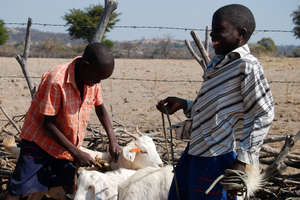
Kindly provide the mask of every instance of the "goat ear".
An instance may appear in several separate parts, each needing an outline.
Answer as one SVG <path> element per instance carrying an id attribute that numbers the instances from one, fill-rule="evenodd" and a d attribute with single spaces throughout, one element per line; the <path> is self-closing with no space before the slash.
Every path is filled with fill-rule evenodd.
<path id="1" fill-rule="evenodd" d="M 133 151 L 131 150 L 138 147 L 133 143 L 129 143 L 127 146 L 123 147 L 123 157 L 127 160 L 133 162 L 135 158 L 136 154 L 136 151 Z"/>

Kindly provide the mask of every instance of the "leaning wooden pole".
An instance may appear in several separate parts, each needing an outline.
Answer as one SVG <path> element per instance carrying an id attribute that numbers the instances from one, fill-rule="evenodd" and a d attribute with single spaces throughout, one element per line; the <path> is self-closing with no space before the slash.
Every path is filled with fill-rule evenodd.
<path id="1" fill-rule="evenodd" d="M 21 132 L 20 128 L 18 126 L 7 113 L 3 107 L 1 106 L 0 105 L 0 109 L 4 115 L 13 126 L 17 131 L 19 134 Z"/>
<path id="2" fill-rule="evenodd" d="M 202 57 L 203 58 L 206 65 L 207 66 L 210 61 L 210 59 L 206 51 L 200 38 L 196 31 L 192 30 L 191 32 L 191 36 L 192 36 L 199 50 Z"/>
<path id="3" fill-rule="evenodd" d="M 21 55 L 17 55 L 16 58 L 21 67 L 23 73 L 27 82 L 31 95 L 32 98 L 35 92 L 35 88 L 32 80 L 31 77 L 30 77 L 26 67 L 27 59 L 29 54 L 31 41 L 30 30 L 32 22 L 32 19 L 30 18 L 28 18 L 26 33 L 25 40 L 25 44 L 24 51 L 22 57 Z"/>
<path id="4" fill-rule="evenodd" d="M 210 38 L 209 33 L 209 28 L 210 27 L 206 26 L 205 33 L 205 49 L 207 54 L 209 55 L 209 42 Z"/>
<path id="5" fill-rule="evenodd" d="M 105 6 L 103 14 L 100 19 L 100 20 L 91 42 L 101 42 L 102 39 L 104 35 L 107 25 L 109 21 L 109 19 L 112 13 L 117 7 L 118 3 L 117 0 L 105 0 Z"/>
<path id="6" fill-rule="evenodd" d="M 196 60 L 200 65 L 202 68 L 204 72 L 206 68 L 205 62 L 204 64 L 203 58 L 202 60 L 196 53 L 192 47 L 189 41 L 190 40 L 185 40 L 185 43 L 188 49 L 191 54 Z"/>

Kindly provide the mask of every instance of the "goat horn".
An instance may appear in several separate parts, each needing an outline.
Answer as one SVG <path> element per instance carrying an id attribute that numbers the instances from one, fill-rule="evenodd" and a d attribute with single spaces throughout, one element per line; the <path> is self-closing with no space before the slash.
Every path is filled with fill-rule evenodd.
<path id="1" fill-rule="evenodd" d="M 143 135 L 140 131 L 138 127 L 138 124 L 136 127 L 136 133 L 137 131 L 138 135 L 143 136 Z"/>
<path id="2" fill-rule="evenodd" d="M 132 137 L 136 140 L 137 140 L 137 137 L 126 130 L 124 128 L 123 132 L 128 135 Z"/>

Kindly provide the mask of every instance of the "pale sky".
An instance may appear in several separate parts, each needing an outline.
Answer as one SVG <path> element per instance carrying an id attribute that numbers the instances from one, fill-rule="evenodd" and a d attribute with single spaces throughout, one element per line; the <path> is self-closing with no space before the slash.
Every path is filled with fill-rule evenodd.
<path id="1" fill-rule="evenodd" d="M 206 1 L 196 0 L 118 0 L 118 7 L 116 11 L 120 13 L 120 21 L 115 25 L 124 26 L 158 26 L 173 27 L 196 28 L 205 28 L 206 24 L 210 26 L 212 16 L 215 10 L 222 6 L 233 3 L 243 4 L 251 9 L 255 17 L 257 26 L 256 30 L 292 30 L 294 26 L 292 20 L 291 13 L 300 6 L 300 0 L 210 0 Z M 104 5 L 104 0 L 10 0 L 1 0 L 0 15 L 0 19 L 7 23 L 26 23 L 29 16 L 32 18 L 33 23 L 66 24 L 62 17 L 72 8 L 78 8 L 83 9 L 92 5 L 100 4 Z M 175 30 L 130 29 L 116 28 L 106 35 L 109 40 L 132 40 L 145 39 L 164 38 L 169 37 L 181 40 L 188 39 L 192 40 L 189 31 Z M 264 37 L 271 37 L 277 45 L 300 45 L 300 39 L 296 39 L 292 33 L 282 33 L 256 32 L 252 37 L 250 41 L 252 43 L 256 42 Z M 66 32 L 66 27 L 48 27 L 34 25 L 31 27 L 42 31 L 61 32 Z M 204 39 L 203 33 L 199 32 L 201 38 Z M 10 25 L 6 27 L 14 27 Z"/>

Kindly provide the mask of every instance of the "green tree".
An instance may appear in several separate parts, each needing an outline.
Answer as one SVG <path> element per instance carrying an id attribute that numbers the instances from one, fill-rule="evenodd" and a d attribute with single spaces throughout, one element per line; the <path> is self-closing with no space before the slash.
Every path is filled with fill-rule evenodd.
<path id="1" fill-rule="evenodd" d="M 292 14 L 292 18 L 293 22 L 295 25 L 295 27 L 293 29 L 294 34 L 296 37 L 296 38 L 300 39 L 300 5 L 297 10 L 295 10 Z"/>
<path id="2" fill-rule="evenodd" d="M 300 48 L 295 48 L 292 52 L 292 56 L 295 57 L 300 57 Z"/>
<path id="3" fill-rule="evenodd" d="M 277 53 L 277 48 L 274 41 L 273 42 L 272 38 L 263 38 L 255 44 L 251 46 L 251 52 L 256 55 L 275 55 L 276 51 Z"/>
<path id="4" fill-rule="evenodd" d="M 0 45 L 3 45 L 9 38 L 8 34 L 7 33 L 6 28 L 5 28 L 3 20 L 0 20 Z"/>
<path id="5" fill-rule="evenodd" d="M 65 14 L 63 18 L 67 22 L 66 25 L 71 25 L 68 29 L 69 34 L 72 38 L 77 39 L 82 39 L 88 42 L 90 42 L 92 39 L 95 32 L 100 19 L 104 10 L 103 6 L 99 5 L 95 5 L 97 6 L 91 6 L 83 10 L 77 9 L 72 9 L 71 8 L 70 13 Z M 106 32 L 109 32 L 113 27 L 119 20 L 118 17 L 120 14 L 115 12 L 114 11 L 110 17 L 109 22 L 106 28 Z M 105 39 L 105 35 L 103 39 L 104 41 Z"/>
<path id="6" fill-rule="evenodd" d="M 274 41 L 273 42 L 272 38 L 268 38 L 270 37 L 266 38 L 262 38 L 260 41 L 256 42 L 261 45 L 265 48 L 267 52 L 273 53 L 277 51 L 277 48 Z"/>

